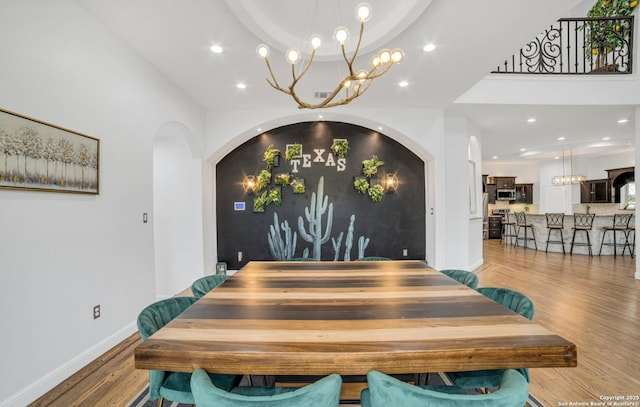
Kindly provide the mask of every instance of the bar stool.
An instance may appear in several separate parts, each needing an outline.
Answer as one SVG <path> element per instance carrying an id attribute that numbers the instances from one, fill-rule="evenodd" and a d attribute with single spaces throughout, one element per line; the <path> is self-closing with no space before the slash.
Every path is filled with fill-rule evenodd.
<path id="1" fill-rule="evenodd" d="M 613 246 L 613 252 L 614 258 L 617 254 L 618 240 L 616 236 L 616 232 L 622 232 L 626 239 L 627 235 L 628 225 L 631 218 L 632 214 L 614 214 L 613 219 L 612 225 L 608 226 L 605 226 L 601 229 L 603 230 L 599 254 L 600 257 L 603 245 Z M 613 241 L 605 243 L 607 232 L 613 232 Z M 623 245 L 623 256 L 624 254 L 624 248 L 627 243 L 625 242 Z"/>
<path id="2" fill-rule="evenodd" d="M 564 240 L 563 235 L 564 213 L 545 213 L 548 231 L 548 236 L 547 238 L 545 252 L 548 252 L 548 244 L 562 244 L 563 254 L 565 254 Z M 560 240 L 550 240 L 550 235 L 552 231 L 560 232 Z"/>
<path id="3" fill-rule="evenodd" d="M 623 255 L 624 255 L 626 247 L 629 247 L 629 251 L 632 258 L 633 258 L 635 251 L 635 214 L 630 219 L 628 224 L 627 229 L 625 236 L 625 245 L 623 248 Z M 629 240 L 631 235 L 631 241 Z"/>
<path id="4" fill-rule="evenodd" d="M 515 212 L 516 220 L 517 231 L 516 240 L 516 246 L 518 246 L 518 240 L 524 240 L 524 248 L 527 249 L 529 240 L 533 240 L 536 251 L 537 249 L 537 243 L 535 239 L 535 235 L 534 231 L 533 224 L 527 223 L 526 216 L 525 212 Z M 527 236 L 527 230 L 531 229 L 532 238 Z M 524 237 L 520 237 L 520 230 L 524 228 Z"/>
<path id="5" fill-rule="evenodd" d="M 507 239 L 512 246 L 515 245 L 515 239 L 517 239 L 517 231 L 516 222 L 510 216 L 508 212 L 505 212 L 502 223 L 502 229 L 501 236 L 505 244 L 507 244 Z"/>
<path id="6" fill-rule="evenodd" d="M 593 257 L 589 232 L 592 228 L 593 222 L 595 214 L 579 213 L 574 213 L 574 218 L 573 235 L 571 244 L 570 255 L 572 255 L 573 250 L 574 246 L 588 246 L 589 252 L 589 256 Z M 586 243 L 582 242 L 575 243 L 575 239 L 576 235 L 580 230 L 586 234 Z"/>

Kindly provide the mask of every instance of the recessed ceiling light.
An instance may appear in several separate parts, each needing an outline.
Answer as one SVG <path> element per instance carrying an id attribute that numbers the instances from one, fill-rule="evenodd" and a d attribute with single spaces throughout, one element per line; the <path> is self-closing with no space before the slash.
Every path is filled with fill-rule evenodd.
<path id="1" fill-rule="evenodd" d="M 558 137 L 557 139 L 558 141 L 562 141 L 566 139 L 566 137 Z"/>
<path id="2" fill-rule="evenodd" d="M 623 124 L 628 122 L 630 120 L 628 119 L 624 118 L 626 119 L 621 119 L 616 122 L 619 124 Z"/>
<path id="3" fill-rule="evenodd" d="M 426 52 L 430 52 L 436 49 L 436 45 L 432 43 L 431 43 L 424 45 L 423 50 Z"/>
<path id="4" fill-rule="evenodd" d="M 240 82 L 236 84 L 236 87 L 239 89 L 246 89 L 246 84 L 242 82 Z"/>
<path id="5" fill-rule="evenodd" d="M 256 132 L 260 132 L 263 130 L 260 128 L 255 129 L 258 131 Z"/>
<path id="6" fill-rule="evenodd" d="M 406 81 L 402 81 L 398 83 L 398 86 L 403 87 L 407 87 L 409 83 Z"/>
<path id="7" fill-rule="evenodd" d="M 321 119 L 323 118 L 323 115 L 318 115 L 318 118 Z"/>
<path id="8" fill-rule="evenodd" d="M 499 156 L 492 156 L 492 160 L 493 158 L 494 160 L 499 158 L 497 157 Z"/>
<path id="9" fill-rule="evenodd" d="M 561 158 L 559 156 L 555 156 L 554 158 L 555 160 L 559 160 Z"/>
<path id="10" fill-rule="evenodd" d="M 529 123 L 533 123 L 536 122 L 536 118 L 530 118 L 526 121 Z"/>
<path id="11" fill-rule="evenodd" d="M 222 53 L 223 52 L 223 48 L 219 45 L 215 44 L 210 47 L 211 52 L 218 54 Z"/>
<path id="12" fill-rule="evenodd" d="M 382 131 L 384 129 L 382 128 L 384 127 L 380 126 L 379 125 L 378 130 Z"/>
<path id="13" fill-rule="evenodd" d="M 606 137 L 602 138 L 603 141 L 607 141 L 610 140 L 610 137 Z"/>
<path id="14" fill-rule="evenodd" d="M 521 153 L 522 152 L 526 151 L 526 148 L 520 148 Z"/>

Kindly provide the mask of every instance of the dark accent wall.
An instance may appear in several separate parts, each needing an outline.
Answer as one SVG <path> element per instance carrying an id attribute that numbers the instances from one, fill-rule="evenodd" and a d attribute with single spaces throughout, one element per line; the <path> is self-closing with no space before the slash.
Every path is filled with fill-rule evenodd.
<path id="1" fill-rule="evenodd" d="M 281 127 L 257 136 L 237 148 L 218 163 L 216 168 L 218 261 L 227 262 L 229 269 L 237 269 L 250 260 L 274 260 L 268 244 L 269 227 L 274 224 L 274 211 L 278 216 L 280 224 L 286 220 L 298 237 L 294 257 L 302 257 L 304 248 L 309 248 L 309 257 L 313 256 L 313 244 L 303 240 L 298 229 L 298 217 L 302 216 L 305 229 L 309 232 L 309 223 L 305 217 L 305 208 L 311 205 L 312 193 L 317 192 L 320 177 L 324 178 L 324 193 L 333 205 L 333 221 L 329 240 L 322 245 L 322 260 L 334 260 L 335 252 L 331 237 L 336 238 L 343 231 L 339 260 L 343 260 L 351 214 L 355 215 L 350 260 L 358 259 L 358 240 L 362 235 L 370 240 L 364 252 L 365 256 L 380 256 L 395 259 L 425 259 L 425 189 L 424 162 L 412 152 L 394 140 L 370 129 L 347 123 L 322 121 L 298 123 Z M 264 152 L 270 144 L 281 151 L 280 165 L 272 169 L 272 176 L 285 171 L 305 180 L 306 190 L 305 194 L 294 194 L 292 187 L 282 187 L 282 205 L 269 204 L 263 213 L 253 213 L 253 195 L 246 193 L 241 185 L 245 175 L 256 175 L 267 166 L 263 161 Z M 395 193 L 385 194 L 381 202 L 373 202 L 369 196 L 360 194 L 353 187 L 354 176 L 362 176 L 362 161 L 370 158 L 373 154 L 385 163 L 378 171 L 380 181 L 389 173 L 397 174 L 399 185 Z M 302 143 L 304 156 L 297 166 L 284 159 L 286 144 Z M 334 138 L 348 139 L 350 148 L 343 162 L 331 154 L 330 148 Z M 324 233 L 328 216 L 322 216 L 322 232 Z M 236 210 L 236 204 L 245 202 L 245 210 Z M 242 252 L 242 260 L 238 262 L 238 252 Z M 405 248 L 408 256 L 402 256 Z"/>

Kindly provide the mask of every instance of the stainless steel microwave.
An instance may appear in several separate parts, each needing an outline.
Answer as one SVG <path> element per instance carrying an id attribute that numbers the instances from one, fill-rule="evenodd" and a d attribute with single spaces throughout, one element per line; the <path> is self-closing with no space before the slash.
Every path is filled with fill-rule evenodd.
<path id="1" fill-rule="evenodd" d="M 515 200 L 516 198 L 516 193 L 514 189 L 498 189 L 496 193 L 496 199 L 499 200 Z"/>

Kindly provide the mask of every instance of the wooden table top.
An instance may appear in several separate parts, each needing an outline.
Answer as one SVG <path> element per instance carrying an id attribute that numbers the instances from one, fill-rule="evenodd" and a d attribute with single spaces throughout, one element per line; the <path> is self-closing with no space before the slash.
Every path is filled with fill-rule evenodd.
<path id="1" fill-rule="evenodd" d="M 431 268 L 421 261 L 361 261 L 357 262 L 251 262 L 135 349 L 135 368 L 190 372 L 199 366 L 211 372 L 261 375 L 296 374 L 364 374 L 373 369 L 388 373 L 438 372 L 517 367 L 574 367 L 577 363 L 576 345 Z"/>

